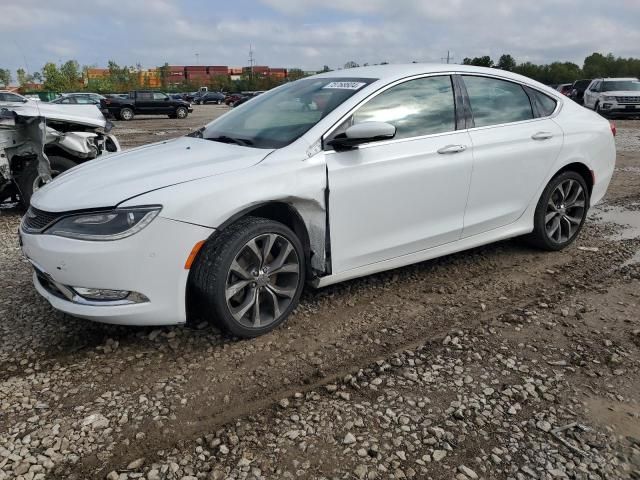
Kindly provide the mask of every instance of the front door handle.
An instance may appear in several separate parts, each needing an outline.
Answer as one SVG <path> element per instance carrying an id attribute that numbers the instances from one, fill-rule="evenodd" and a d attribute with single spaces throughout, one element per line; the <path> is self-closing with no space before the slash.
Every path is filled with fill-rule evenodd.
<path id="1" fill-rule="evenodd" d="M 442 154 L 451 154 L 458 153 L 462 152 L 466 150 L 466 145 L 448 145 L 446 146 L 441 148 L 437 150 L 437 153 Z"/>
<path id="2" fill-rule="evenodd" d="M 530 137 L 534 140 L 545 140 L 553 138 L 553 134 L 549 132 L 538 132 L 534 134 Z"/>

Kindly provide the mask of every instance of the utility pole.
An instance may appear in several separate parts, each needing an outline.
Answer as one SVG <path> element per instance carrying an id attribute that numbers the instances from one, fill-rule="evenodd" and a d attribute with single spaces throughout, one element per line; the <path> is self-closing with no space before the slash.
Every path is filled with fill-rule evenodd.
<path id="1" fill-rule="evenodd" d="M 253 69 L 255 62 L 252 48 L 252 44 L 250 44 L 249 53 L 250 76 L 250 79 L 253 80 L 253 75 L 254 71 Z"/>
<path id="2" fill-rule="evenodd" d="M 449 50 L 447 52 L 447 56 L 445 57 L 441 57 L 441 61 L 445 62 L 446 60 L 446 64 L 451 64 L 449 63 L 453 62 L 454 58 L 451 54 Z"/>

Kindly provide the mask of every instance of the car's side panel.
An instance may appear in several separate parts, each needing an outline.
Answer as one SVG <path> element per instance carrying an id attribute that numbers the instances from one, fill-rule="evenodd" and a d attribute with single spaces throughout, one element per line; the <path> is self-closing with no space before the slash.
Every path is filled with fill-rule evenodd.
<path id="1" fill-rule="evenodd" d="M 563 130 L 552 120 L 547 118 L 469 130 L 473 146 L 473 173 L 467 209 L 465 214 L 463 237 L 475 235 L 511 223 L 520 217 L 534 197 L 557 158 L 563 143 Z"/>
<path id="2" fill-rule="evenodd" d="M 472 169 L 472 160 L 469 134 L 465 132 L 451 132 L 426 137 L 370 144 L 347 152 L 327 152 L 327 160 L 330 194 L 330 215 L 333 272 L 339 272 L 457 240 L 460 236 Z M 461 145 L 467 150 L 457 153 L 441 154 L 437 151 L 449 145 Z"/>

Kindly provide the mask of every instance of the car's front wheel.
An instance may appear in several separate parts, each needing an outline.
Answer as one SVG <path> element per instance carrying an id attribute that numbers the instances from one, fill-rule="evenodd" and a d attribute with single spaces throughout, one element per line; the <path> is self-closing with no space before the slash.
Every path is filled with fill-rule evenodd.
<path id="1" fill-rule="evenodd" d="M 234 335 L 245 338 L 261 335 L 275 328 L 285 320 L 297 305 L 304 285 L 305 273 L 304 250 L 295 233 L 281 223 L 257 217 L 247 217 L 224 229 L 217 237 L 206 243 L 198 256 L 191 278 L 192 299 L 196 304 L 191 306 L 199 316 L 217 321 L 220 326 Z"/>
<path id="2" fill-rule="evenodd" d="M 588 188 L 582 175 L 574 171 L 566 171 L 553 178 L 545 188 L 537 205 L 534 217 L 534 230 L 527 238 L 532 245 L 548 250 L 561 250 L 573 242 L 582 228 L 588 212 L 590 198 Z"/>
<path id="3" fill-rule="evenodd" d="M 175 116 L 179 119 L 183 119 L 187 117 L 188 113 L 187 109 L 184 107 L 178 107 L 175 112 Z"/>
<path id="4" fill-rule="evenodd" d="M 38 170 L 38 162 L 36 161 L 31 163 L 17 181 L 21 195 L 21 199 L 25 207 L 29 206 L 32 195 L 45 184 L 40 177 Z M 72 168 L 78 165 L 74 161 L 64 157 L 53 155 L 48 155 L 52 178 L 56 177 L 63 172 Z"/>

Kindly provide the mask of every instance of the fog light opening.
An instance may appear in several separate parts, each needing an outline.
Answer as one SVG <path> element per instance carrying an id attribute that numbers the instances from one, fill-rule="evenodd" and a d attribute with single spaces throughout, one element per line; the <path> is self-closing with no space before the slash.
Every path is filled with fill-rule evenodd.
<path id="1" fill-rule="evenodd" d="M 73 287 L 73 290 L 81 297 L 87 300 L 96 301 L 117 301 L 126 300 L 132 303 L 141 303 L 149 301 L 147 297 L 139 293 L 125 290 L 103 289 L 95 288 Z"/>

